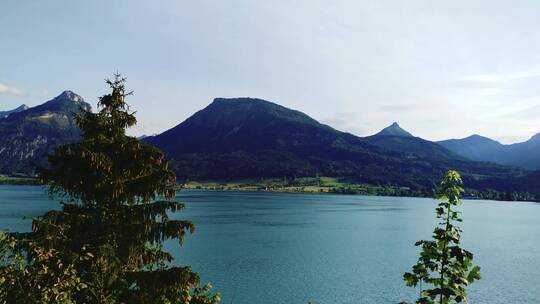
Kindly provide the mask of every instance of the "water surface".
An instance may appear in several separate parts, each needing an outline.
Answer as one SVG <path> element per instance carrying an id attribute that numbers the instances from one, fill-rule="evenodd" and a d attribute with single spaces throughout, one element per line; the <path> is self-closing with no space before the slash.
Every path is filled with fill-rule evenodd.
<path id="1" fill-rule="evenodd" d="M 167 246 L 175 255 L 179 265 L 189 265 L 200 274 L 203 282 L 212 282 L 214 289 L 221 292 L 224 303 L 248 304 L 257 303 L 396 303 L 402 300 L 413 301 L 418 292 L 403 285 L 402 276 L 417 260 L 418 249 L 413 246 L 416 240 L 430 237 L 435 222 L 434 214 L 435 200 L 419 198 L 370 197 L 365 196 L 202 191 L 183 191 L 178 193 L 178 199 L 186 204 L 186 209 L 173 217 L 191 219 L 197 226 L 195 234 L 187 237 L 183 247 L 179 248 L 176 242 L 168 242 Z M 470 288 L 470 303 L 502 304 L 513 303 L 540 303 L 540 204 L 532 203 L 481 201 L 466 201 L 462 207 L 464 223 L 463 247 L 475 253 L 475 262 L 481 266 L 483 278 Z M 42 188 L 33 186 L 0 186 L 0 228 L 27 232 L 30 228 L 30 220 L 23 220 L 22 216 L 37 216 L 49 209 L 59 207 L 58 203 L 48 199 Z"/>

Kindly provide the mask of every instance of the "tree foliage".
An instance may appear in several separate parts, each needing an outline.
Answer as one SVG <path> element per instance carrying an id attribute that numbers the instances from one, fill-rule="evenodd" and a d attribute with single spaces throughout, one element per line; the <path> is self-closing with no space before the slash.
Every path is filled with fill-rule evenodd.
<path id="1" fill-rule="evenodd" d="M 480 267 L 472 265 L 473 255 L 472 253 L 460 247 L 461 229 L 456 223 L 461 222 L 460 213 L 452 208 L 461 204 L 460 196 L 463 192 L 461 177 L 458 172 L 450 170 L 446 173 L 442 179 L 439 186 L 438 197 L 441 201 L 436 209 L 437 218 L 441 220 L 439 224 L 434 230 L 432 240 L 423 240 L 416 242 L 414 246 L 422 246 L 418 263 L 412 267 L 412 272 L 404 273 L 404 279 L 407 286 L 414 287 L 421 286 L 422 282 L 427 284 L 428 289 L 420 290 L 420 298 L 415 302 L 424 304 L 433 303 L 445 304 L 467 302 L 466 288 L 476 280 L 480 279 Z"/>
<path id="2" fill-rule="evenodd" d="M 51 249 L 45 249 L 33 240 L 21 241 L 2 232 L 0 236 L 0 277 L 0 303 L 16 303 L 29 304 L 38 303 L 42 304 L 55 303 L 75 303 L 74 295 L 87 287 L 81 280 L 74 267 L 73 261 L 64 261 L 58 251 Z M 89 258 L 82 252 L 75 258 L 82 260 Z"/>
<path id="3" fill-rule="evenodd" d="M 180 245 L 186 233 L 194 231 L 195 227 L 191 221 L 170 219 L 169 214 L 183 209 L 184 205 L 175 201 L 175 175 L 168 167 L 168 162 L 160 151 L 126 134 L 126 129 L 136 124 L 136 118 L 125 101 L 126 96 L 132 94 L 125 91 L 125 79 L 116 74 L 112 80 L 106 80 L 113 92 L 101 97 L 98 104 L 99 112 L 82 111 L 75 119 L 82 132 L 82 138 L 79 142 L 59 147 L 49 159 L 49 167 L 40 170 L 40 179 L 49 186 L 51 194 L 62 197 L 63 205 L 60 211 L 50 211 L 33 221 L 32 232 L 21 241 L 21 245 L 29 244 L 30 239 L 35 240 L 44 254 L 51 255 L 47 260 L 60 261 L 68 266 L 84 288 L 69 289 L 69 298 L 78 303 L 219 303 L 219 294 L 210 295 L 209 286 L 199 287 L 199 276 L 188 267 L 171 267 L 172 255 L 163 249 L 164 240 L 177 239 Z M 39 267 L 33 254 L 27 254 L 29 267 Z M 33 247 L 25 246 L 28 253 Z M 23 260 L 20 255 L 15 260 Z"/>

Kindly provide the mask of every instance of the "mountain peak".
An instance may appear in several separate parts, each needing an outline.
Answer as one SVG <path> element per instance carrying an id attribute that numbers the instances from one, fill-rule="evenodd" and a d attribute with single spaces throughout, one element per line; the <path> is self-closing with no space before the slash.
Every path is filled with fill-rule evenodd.
<path id="1" fill-rule="evenodd" d="M 63 109 L 66 107 L 71 108 L 75 106 L 75 108 L 81 107 L 86 110 L 90 110 L 90 105 L 84 101 L 84 98 L 70 90 L 66 90 L 51 100 L 48 101 L 41 106 L 51 107 L 50 111 L 56 109 L 59 107 Z"/>
<path id="2" fill-rule="evenodd" d="M 65 90 L 59 95 L 54 99 L 67 99 L 76 102 L 80 102 L 85 100 L 79 95 L 70 90 Z"/>
<path id="3" fill-rule="evenodd" d="M 246 97 L 234 97 L 230 98 L 222 97 L 217 97 L 215 98 L 214 98 L 213 102 L 217 103 L 230 102 L 258 102 L 256 101 L 269 103 L 271 102 L 258 98 Z"/>
<path id="4" fill-rule="evenodd" d="M 319 123 L 304 113 L 291 109 L 285 107 L 276 103 L 262 99 L 247 97 L 237 97 L 235 98 L 215 98 L 211 104 L 192 117 L 199 122 L 204 120 L 210 124 L 221 123 L 223 128 L 226 125 L 230 126 L 233 125 L 238 126 L 252 120 L 264 120 L 273 119 L 299 122 L 309 124 L 314 124 L 318 125 Z"/>
<path id="5" fill-rule="evenodd" d="M 478 144 L 485 143 L 498 143 L 498 142 L 490 138 L 478 134 L 474 134 L 464 138 L 463 139 L 463 140 Z"/>
<path id="6" fill-rule="evenodd" d="M 307 136 L 318 142 L 323 138 L 349 137 L 318 122 L 304 113 L 262 99 L 243 97 L 239 98 L 217 98 L 209 105 L 196 113 L 177 126 L 162 133 L 144 140 L 170 153 L 177 153 L 205 151 L 235 151 L 245 149 L 251 151 L 255 149 L 267 149 L 284 146 L 295 147 L 301 143 L 301 139 Z M 178 138 L 182 138 L 190 144 L 179 143 Z M 359 146 L 365 145 L 362 141 Z"/>
<path id="7" fill-rule="evenodd" d="M 414 137 L 413 135 L 401 128 L 399 124 L 397 122 L 393 122 L 391 125 L 385 128 L 378 133 L 373 136 L 389 136 L 408 137 Z"/>
<path id="8" fill-rule="evenodd" d="M 238 97 L 230 98 L 217 97 L 213 101 L 208 107 L 216 106 L 220 106 L 229 108 L 234 107 L 244 107 L 249 108 L 256 107 L 260 106 L 270 108 L 285 108 L 280 105 L 263 99 L 258 98 L 246 97 Z"/>
<path id="9" fill-rule="evenodd" d="M 81 132 L 78 128 L 73 114 L 80 113 L 81 108 L 90 109 L 90 105 L 82 101 L 81 97 L 70 91 L 66 91 L 56 97 L 42 104 L 30 108 L 24 104 L 13 110 L 4 113 L 0 112 L 0 152 L 0 174 L 10 174 L 17 172 L 34 175 L 36 167 L 46 167 L 48 155 L 52 153 L 56 147 L 74 142 L 80 139 Z"/>
<path id="10" fill-rule="evenodd" d="M 23 111 L 28 109 L 30 107 L 25 104 L 22 104 L 22 105 L 18 107 L 15 109 L 13 110 L 16 111 Z"/>
<path id="11" fill-rule="evenodd" d="M 87 111 L 91 111 L 91 105 L 85 102 L 83 98 L 79 95 L 70 90 L 66 90 L 59 95 L 48 101 L 38 106 L 29 109 L 32 113 L 55 112 L 64 112 L 69 113 L 78 112 L 81 108 Z"/>
<path id="12" fill-rule="evenodd" d="M 9 116 L 11 114 L 21 112 L 27 110 L 29 107 L 27 105 L 23 104 L 22 105 L 14 109 L 6 111 L 0 111 L 0 118 L 4 118 Z"/>

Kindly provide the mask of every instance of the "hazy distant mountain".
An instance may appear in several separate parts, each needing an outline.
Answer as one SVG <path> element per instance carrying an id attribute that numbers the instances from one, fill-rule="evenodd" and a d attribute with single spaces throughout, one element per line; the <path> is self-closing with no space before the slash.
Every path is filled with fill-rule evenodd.
<path id="1" fill-rule="evenodd" d="M 357 181 L 382 184 L 393 183 L 417 188 L 433 187 L 444 171 L 450 168 L 461 170 L 469 187 L 488 187 L 500 189 L 517 186 L 510 181 L 527 173 L 523 171 L 493 164 L 469 161 L 436 144 L 413 136 L 395 124 L 376 135 L 369 138 L 362 138 L 335 130 L 318 122 L 305 114 L 261 99 L 241 98 L 226 99 L 218 98 L 208 106 L 175 127 L 156 136 L 147 137 L 143 140 L 160 148 L 172 159 L 174 168 L 179 178 L 204 179 L 227 179 L 308 176 L 322 175 L 354 177 Z"/>
<path id="2" fill-rule="evenodd" d="M 21 173 L 32 173 L 37 166 L 42 166 L 46 164 L 47 156 L 56 146 L 77 140 L 81 133 L 75 124 L 73 114 L 79 112 L 81 108 L 89 111 L 90 105 L 84 101 L 82 97 L 70 91 L 65 91 L 53 99 L 38 106 L 11 113 L 6 117 L 0 118 L 0 173 L 4 174 Z"/>
<path id="3" fill-rule="evenodd" d="M 454 139 L 437 142 L 442 146 L 472 160 L 487 161 L 505 165 L 511 165 L 533 170 L 540 170 L 540 132 L 527 141 L 520 143 L 505 145 L 491 139 L 477 135 L 473 135 L 462 139 Z"/>
<path id="4" fill-rule="evenodd" d="M 10 114 L 20 112 L 25 110 L 28 109 L 28 106 L 24 104 L 12 110 L 4 111 L 0 111 L 0 119 L 9 116 Z"/>
<path id="5" fill-rule="evenodd" d="M 434 161 L 447 160 L 465 160 L 465 158 L 443 147 L 436 143 L 414 136 L 400 127 L 398 123 L 394 122 L 393 124 L 385 128 L 377 134 L 370 136 L 364 138 L 369 141 L 369 142 L 377 146 L 394 151 L 405 153 L 409 158 L 420 157 Z"/>

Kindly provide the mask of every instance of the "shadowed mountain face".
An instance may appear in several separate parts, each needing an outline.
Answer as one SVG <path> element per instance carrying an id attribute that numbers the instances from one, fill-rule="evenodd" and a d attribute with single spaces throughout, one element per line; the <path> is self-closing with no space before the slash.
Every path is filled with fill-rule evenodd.
<path id="1" fill-rule="evenodd" d="M 78 140 L 80 132 L 74 121 L 74 114 L 79 113 L 81 108 L 90 111 L 90 106 L 78 95 L 70 91 L 66 91 L 53 99 L 41 105 L 14 112 L 0 119 L 0 173 L 4 174 L 23 173 L 29 174 L 35 171 L 36 167 L 46 165 L 47 156 L 56 146 Z"/>
<path id="2" fill-rule="evenodd" d="M 523 175 L 527 172 L 496 165 L 470 161 L 434 143 L 413 136 L 395 124 L 372 137 L 362 138 L 335 130 L 298 111 L 292 110 L 264 100 L 247 98 L 218 99 L 177 126 L 159 135 L 148 137 L 142 140 L 163 150 L 173 161 L 174 168 L 180 179 L 228 179 L 307 176 L 321 175 L 350 177 L 360 182 L 385 184 L 391 183 L 418 188 L 433 187 L 444 171 L 450 168 L 460 170 L 469 186 L 483 187 L 487 186 L 503 190 L 509 179 Z"/>
<path id="3" fill-rule="evenodd" d="M 358 163 L 370 162 L 375 166 L 384 164 L 385 157 L 377 154 L 379 150 L 364 140 L 349 134 L 340 132 L 319 123 L 305 114 L 259 99 L 244 98 L 226 99 L 218 98 L 206 108 L 198 112 L 179 125 L 159 135 L 145 138 L 145 140 L 163 150 L 176 161 L 176 168 L 180 177 L 201 178 L 254 178 L 282 176 L 311 176 L 333 172 L 348 175 L 354 174 Z"/>
<path id="4" fill-rule="evenodd" d="M 382 148 L 406 154 L 409 158 L 420 157 L 433 161 L 442 161 L 440 160 L 450 161 L 454 160 L 463 161 L 467 159 L 435 143 L 415 136 L 401 128 L 395 121 L 393 124 L 374 135 L 364 138 L 371 143 Z"/>
<path id="5" fill-rule="evenodd" d="M 477 135 L 473 135 L 463 139 L 454 139 L 437 142 L 442 146 L 472 160 L 483 161 L 487 161 L 505 165 L 510 165 L 532 170 L 540 170 L 540 132 L 525 142 L 508 145 L 504 145 L 491 139 Z"/>

